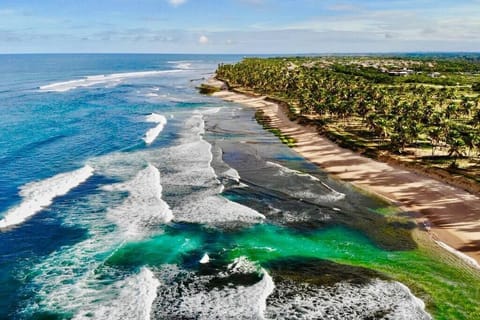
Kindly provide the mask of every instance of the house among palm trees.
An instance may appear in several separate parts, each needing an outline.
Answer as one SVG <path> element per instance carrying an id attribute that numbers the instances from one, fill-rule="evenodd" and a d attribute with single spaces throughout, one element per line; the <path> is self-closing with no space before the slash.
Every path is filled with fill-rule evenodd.
<path id="1" fill-rule="evenodd" d="M 404 68 L 400 70 L 398 70 L 388 71 L 388 74 L 392 76 L 407 76 L 415 73 L 415 71 L 410 69 Z"/>

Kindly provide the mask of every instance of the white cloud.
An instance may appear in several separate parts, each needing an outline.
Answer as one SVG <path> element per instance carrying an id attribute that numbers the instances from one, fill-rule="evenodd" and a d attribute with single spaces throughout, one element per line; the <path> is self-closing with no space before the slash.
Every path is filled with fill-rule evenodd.
<path id="1" fill-rule="evenodd" d="M 435 9 L 428 10 L 381 10 L 373 11 L 361 10 L 342 15 L 323 16 L 300 22 L 284 26 L 285 29 L 298 30 L 309 30 L 319 32 L 363 32 L 369 34 L 374 38 L 385 37 L 389 39 L 393 36 L 398 39 L 410 41 L 424 41 L 479 40 L 480 21 L 476 17 L 480 11 L 476 10 L 468 12 L 460 9 L 450 11 L 445 13 Z"/>
<path id="2" fill-rule="evenodd" d="M 171 5 L 175 6 L 179 6 L 187 2 L 187 0 L 168 0 Z"/>
<path id="3" fill-rule="evenodd" d="M 199 43 L 203 45 L 207 44 L 209 42 L 209 38 L 207 36 L 203 35 L 201 35 L 198 40 Z"/>

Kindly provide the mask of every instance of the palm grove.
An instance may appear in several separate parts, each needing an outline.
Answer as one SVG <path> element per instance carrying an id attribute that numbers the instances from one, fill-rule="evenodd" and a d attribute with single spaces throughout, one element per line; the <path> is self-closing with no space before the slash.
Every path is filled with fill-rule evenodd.
<path id="1" fill-rule="evenodd" d="M 268 59 L 248 58 L 234 65 L 220 65 L 217 71 L 217 77 L 228 82 L 230 86 L 246 87 L 258 93 L 273 95 L 288 101 L 299 116 L 314 119 L 323 126 L 335 123 L 356 123 L 370 132 L 376 139 L 377 145 L 398 153 L 404 153 L 406 148 L 422 146 L 434 155 L 436 151 L 450 157 L 454 166 L 458 157 L 478 157 L 480 149 L 480 95 L 475 92 L 480 86 L 476 81 L 480 81 L 480 61 L 473 59 L 441 59 L 432 61 L 422 59 L 340 58 L 274 58 Z M 400 69 L 396 74 L 406 74 L 400 77 L 394 76 L 388 69 Z"/>

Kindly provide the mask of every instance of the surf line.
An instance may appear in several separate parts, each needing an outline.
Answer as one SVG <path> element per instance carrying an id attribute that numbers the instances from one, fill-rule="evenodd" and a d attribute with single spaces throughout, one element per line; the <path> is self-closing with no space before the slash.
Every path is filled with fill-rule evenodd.
<path id="1" fill-rule="evenodd" d="M 54 83 L 38 87 L 41 92 L 66 92 L 74 89 L 104 84 L 110 84 L 117 85 L 126 79 L 148 77 L 181 72 L 186 71 L 182 69 L 176 69 L 174 70 L 144 71 L 140 72 L 134 72 L 118 73 L 106 75 L 94 75 L 85 77 L 80 79 L 61 82 Z"/>

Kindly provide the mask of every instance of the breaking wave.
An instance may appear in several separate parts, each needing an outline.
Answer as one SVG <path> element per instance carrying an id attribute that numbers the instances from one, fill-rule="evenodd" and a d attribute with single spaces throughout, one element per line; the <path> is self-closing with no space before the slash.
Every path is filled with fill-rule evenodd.
<path id="1" fill-rule="evenodd" d="M 105 84 L 111 86 L 117 85 L 126 79 L 147 77 L 156 76 L 164 74 L 178 73 L 184 70 L 163 70 L 161 71 L 150 71 L 136 72 L 118 73 L 107 75 L 96 75 L 88 76 L 84 78 L 80 79 L 54 83 L 38 87 L 40 91 L 49 92 L 64 92 L 79 88 Z"/>
<path id="2" fill-rule="evenodd" d="M 27 184 L 22 187 L 19 194 L 23 199 L 22 203 L 18 206 L 11 209 L 5 214 L 4 218 L 0 220 L 0 229 L 20 224 L 38 212 L 51 205 L 54 199 L 54 198 L 65 195 L 71 190 L 84 182 L 90 177 L 92 176 L 94 171 L 92 167 L 87 165 L 82 168 L 74 171 L 60 174 L 44 180 Z"/>
<path id="3" fill-rule="evenodd" d="M 129 195 L 120 206 L 109 210 L 107 218 L 115 222 L 120 229 L 124 232 L 127 238 L 136 237 L 143 235 L 146 228 L 171 221 L 173 217 L 172 213 L 167 203 L 162 200 L 162 187 L 160 181 L 160 174 L 157 168 L 150 164 L 146 168 L 141 171 L 130 181 L 103 188 L 112 191 L 128 191 Z"/>

